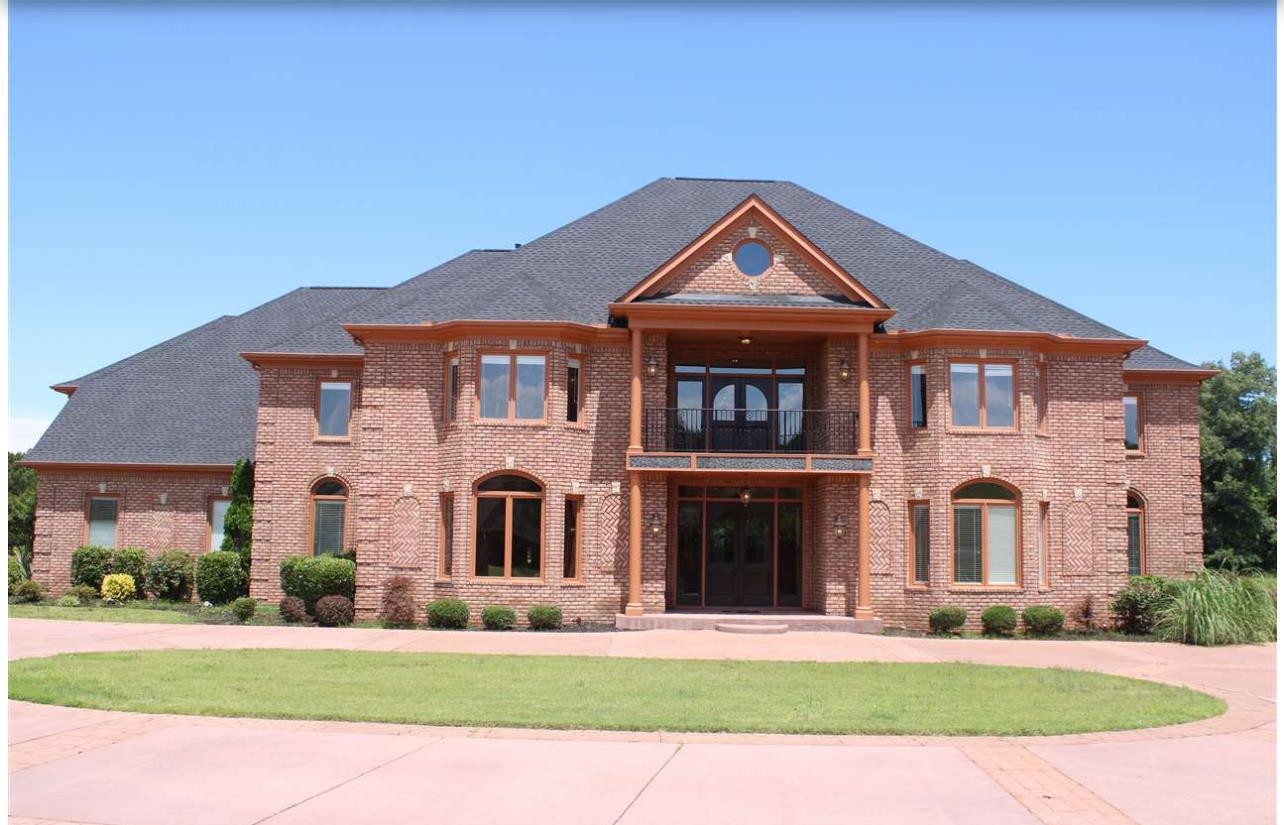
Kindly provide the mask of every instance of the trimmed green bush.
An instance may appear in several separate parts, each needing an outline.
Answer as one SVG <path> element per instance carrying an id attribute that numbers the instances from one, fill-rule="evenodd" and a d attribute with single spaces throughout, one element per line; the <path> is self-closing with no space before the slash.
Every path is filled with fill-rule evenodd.
<path id="1" fill-rule="evenodd" d="M 289 624 L 301 624 L 306 622 L 308 617 L 305 604 L 300 598 L 293 596 L 286 596 L 279 602 L 278 611 L 283 621 Z"/>
<path id="2" fill-rule="evenodd" d="M 240 597 L 245 596 L 248 583 L 245 577 L 240 555 L 236 552 L 224 551 L 213 551 L 201 555 L 196 562 L 195 580 L 198 597 L 202 600 L 215 605 L 227 604 Z"/>
<path id="3" fill-rule="evenodd" d="M 192 572 L 193 562 L 191 554 L 184 550 L 172 549 L 160 553 L 147 564 L 145 576 L 145 590 L 159 599 L 174 602 L 190 601 L 192 589 Z"/>
<path id="4" fill-rule="evenodd" d="M 1018 618 L 1015 609 L 1006 605 L 994 605 L 985 609 L 981 615 L 982 630 L 986 635 L 997 636 L 1008 636 L 1013 634 L 1016 630 Z"/>
<path id="5" fill-rule="evenodd" d="M 1026 634 L 1032 636 L 1055 636 L 1060 634 L 1064 628 L 1065 617 L 1062 611 L 1054 607 L 1037 605 L 1028 607 L 1022 612 L 1022 623 Z"/>
<path id="6" fill-rule="evenodd" d="M 414 584 L 408 576 L 394 576 L 385 581 L 380 613 L 381 622 L 385 628 L 408 628 L 414 626 L 416 617 L 414 595 Z"/>
<path id="7" fill-rule="evenodd" d="M 1152 633 L 1160 617 L 1160 613 L 1171 598 L 1167 582 L 1158 576 L 1136 576 L 1131 578 L 1127 586 L 1117 594 L 1109 606 L 1115 616 L 1119 629 L 1128 634 L 1145 635 Z"/>
<path id="8" fill-rule="evenodd" d="M 81 606 L 81 601 L 76 596 L 70 595 L 64 595 L 58 599 L 55 603 L 58 607 L 77 607 Z"/>
<path id="9" fill-rule="evenodd" d="M 100 591 L 104 577 L 112 572 L 112 549 L 95 546 L 83 546 L 78 548 L 73 552 L 71 564 L 71 583 L 77 585 L 84 585 L 94 588 L 95 592 Z"/>
<path id="10" fill-rule="evenodd" d="M 1198 645 L 1217 645 L 1267 642 L 1276 640 L 1277 600 L 1276 578 L 1259 574 L 1243 575 L 1214 571 L 1202 571 L 1190 580 L 1168 582 L 1169 600 L 1157 610 L 1155 629 L 1160 637 L 1166 640 Z"/>
<path id="11" fill-rule="evenodd" d="M 235 599 L 232 603 L 231 608 L 232 615 L 240 622 L 244 623 L 253 618 L 257 608 L 257 603 L 255 599 L 247 596 L 243 596 Z M 239 555 L 235 553 L 227 553 L 235 558 L 238 568 L 240 562 Z"/>
<path id="12" fill-rule="evenodd" d="M 551 604 L 537 604 L 530 607 L 526 614 L 529 625 L 532 630 L 554 630 L 562 628 L 563 616 L 561 608 Z"/>
<path id="13" fill-rule="evenodd" d="M 488 630 L 510 630 L 515 626 L 517 618 L 516 612 L 512 607 L 493 605 L 484 608 L 481 613 L 481 620 L 484 627 Z"/>
<path id="14" fill-rule="evenodd" d="M 929 616 L 929 626 L 933 633 L 953 633 L 962 628 L 966 621 L 967 613 L 962 607 L 947 605 L 932 610 Z"/>
<path id="15" fill-rule="evenodd" d="M 355 598 L 355 562 L 333 556 L 306 557 L 302 556 L 292 556 L 281 561 L 280 578 L 283 593 L 301 598 L 309 612 L 313 612 L 318 599 L 328 595 L 342 595 L 350 601 Z"/>
<path id="16" fill-rule="evenodd" d="M 354 606 L 352 601 L 345 596 L 337 595 L 328 595 L 320 597 L 315 605 L 314 614 L 318 624 L 324 627 L 338 627 L 350 625 L 354 617 Z"/>
<path id="17" fill-rule="evenodd" d="M 81 604 L 86 604 L 100 599 L 100 591 L 87 585 L 75 585 L 67 590 L 64 594 L 64 597 L 69 596 L 76 597 Z"/>
<path id="18" fill-rule="evenodd" d="M 44 598 L 45 590 L 43 585 L 36 581 L 31 579 L 25 579 L 16 583 L 13 588 L 11 595 L 12 601 L 16 603 L 33 603 L 41 601 Z"/>
<path id="19" fill-rule="evenodd" d="M 135 597 L 140 598 L 144 596 L 145 573 L 148 566 L 148 559 L 145 549 L 134 547 L 124 547 L 113 550 L 111 564 L 111 573 L 130 575 L 134 581 L 136 588 Z"/>
<path id="20" fill-rule="evenodd" d="M 103 598 L 122 603 L 131 600 L 136 592 L 136 586 L 132 576 L 125 574 L 117 574 L 113 573 L 104 577 L 101 591 Z"/>
<path id="21" fill-rule="evenodd" d="M 459 599 L 447 598 L 433 601 L 428 604 L 426 612 L 429 627 L 439 629 L 464 629 L 468 626 L 469 616 L 469 609 L 467 604 Z"/>

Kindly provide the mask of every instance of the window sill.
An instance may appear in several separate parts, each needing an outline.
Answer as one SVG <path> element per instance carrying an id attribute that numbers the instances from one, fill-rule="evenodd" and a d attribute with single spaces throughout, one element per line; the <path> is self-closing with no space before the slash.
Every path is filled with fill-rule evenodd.
<path id="1" fill-rule="evenodd" d="M 586 582 L 582 579 L 561 579 L 561 586 L 572 587 L 582 587 L 586 586 Z"/>
<path id="2" fill-rule="evenodd" d="M 507 419 L 479 418 L 471 422 L 476 426 L 513 427 L 545 427 L 549 426 L 549 422 L 545 419 Z"/>
<path id="3" fill-rule="evenodd" d="M 1004 593 L 1019 593 L 1023 592 L 1023 588 L 1018 585 L 979 585 L 956 583 L 952 583 L 947 589 L 948 593 L 971 594 Z"/>
<path id="4" fill-rule="evenodd" d="M 454 584 L 454 579 L 450 577 L 443 577 L 439 576 L 434 579 L 434 584 Z"/>
<path id="5" fill-rule="evenodd" d="M 1125 458 L 1143 458 L 1147 455 L 1144 450 L 1125 450 Z"/>
<path id="6" fill-rule="evenodd" d="M 353 440 L 351 436 L 345 437 L 329 437 L 317 436 L 312 439 L 313 444 L 350 444 Z"/>
<path id="7" fill-rule="evenodd" d="M 947 433 L 966 435 L 1019 435 L 1020 431 L 1018 427 L 1002 428 L 976 427 L 964 427 L 949 425 L 946 429 Z"/>
<path id="8" fill-rule="evenodd" d="M 539 578 L 526 578 L 491 576 L 474 576 L 470 578 L 470 583 L 477 584 L 493 584 L 527 586 L 542 586 L 546 585 L 545 579 Z"/>
<path id="9" fill-rule="evenodd" d="M 927 584 L 920 583 L 918 584 L 909 584 L 904 587 L 905 592 L 916 593 L 925 593 L 930 592 L 931 587 Z"/>

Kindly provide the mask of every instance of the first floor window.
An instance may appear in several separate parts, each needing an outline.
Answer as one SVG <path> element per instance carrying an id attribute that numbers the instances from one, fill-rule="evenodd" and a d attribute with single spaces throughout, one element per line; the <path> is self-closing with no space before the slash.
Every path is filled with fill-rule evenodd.
<path id="1" fill-rule="evenodd" d="M 231 501 L 227 499 L 213 499 L 210 504 L 210 540 L 209 549 L 212 551 L 221 550 L 224 539 L 225 533 L 224 523 Z"/>
<path id="2" fill-rule="evenodd" d="M 477 484 L 475 508 L 475 549 L 474 574 L 479 577 L 538 578 L 541 574 L 543 522 L 543 489 L 537 482 L 523 476 L 513 475 L 498 475 Z"/>
<path id="3" fill-rule="evenodd" d="M 440 545 L 439 577 L 448 578 L 452 575 L 453 565 L 454 509 L 454 493 L 445 493 L 440 496 Z"/>
<path id="4" fill-rule="evenodd" d="M 911 584 L 919 585 L 928 584 L 930 569 L 930 512 L 928 502 L 915 502 L 911 504 L 910 518 L 912 555 L 910 577 Z"/>
<path id="5" fill-rule="evenodd" d="M 322 381 L 319 388 L 317 415 L 317 436 L 323 438 L 345 438 L 349 436 L 349 430 L 351 407 L 351 382 L 343 381 Z"/>
<path id="6" fill-rule="evenodd" d="M 580 550 L 582 531 L 582 521 L 583 499 L 576 497 L 566 497 L 565 502 L 563 541 L 563 579 L 574 580 L 579 578 Z"/>
<path id="7" fill-rule="evenodd" d="M 345 551 L 345 539 L 347 488 L 343 483 L 333 479 L 324 479 L 313 486 L 312 494 L 312 551 L 314 555 L 341 554 Z"/>
<path id="8" fill-rule="evenodd" d="M 991 482 L 977 482 L 963 487 L 956 491 L 953 502 L 954 560 L 954 582 L 962 584 L 997 585 L 1016 585 L 1018 570 L 1018 516 L 1016 494 L 1004 486 Z"/>
<path id="9" fill-rule="evenodd" d="M 1044 502 L 1039 504 L 1038 560 L 1039 566 L 1039 579 L 1040 587 L 1050 587 L 1050 541 L 1049 504 Z"/>
<path id="10" fill-rule="evenodd" d="M 1013 365 L 987 362 L 964 362 L 950 364 L 950 400 L 952 424 L 957 427 L 970 427 L 1008 429 L 1015 427 L 1015 390 Z"/>
<path id="11" fill-rule="evenodd" d="M 910 422 L 912 428 L 927 428 L 927 415 L 926 411 L 927 403 L 926 364 L 912 364 L 910 368 Z"/>
<path id="12" fill-rule="evenodd" d="M 1139 397 L 1134 395 L 1123 397 L 1125 433 L 1125 449 L 1131 451 L 1140 451 L 1142 446 L 1142 423 Z"/>
<path id="13" fill-rule="evenodd" d="M 91 498 L 89 504 L 87 541 L 89 545 L 103 547 L 116 547 L 116 542 L 118 511 L 118 501 L 114 498 Z"/>
<path id="14" fill-rule="evenodd" d="M 1129 492 L 1126 501 L 1127 533 L 1127 554 L 1128 572 L 1129 576 L 1143 575 L 1145 571 L 1145 550 L 1144 505 L 1137 493 Z"/>

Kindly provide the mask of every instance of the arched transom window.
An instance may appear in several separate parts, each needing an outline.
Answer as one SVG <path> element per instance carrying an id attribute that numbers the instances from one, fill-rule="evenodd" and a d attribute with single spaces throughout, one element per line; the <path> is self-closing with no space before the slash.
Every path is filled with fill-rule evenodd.
<path id="1" fill-rule="evenodd" d="M 956 489 L 953 498 L 954 582 L 961 584 L 1016 586 L 1019 574 L 1019 514 L 1017 494 L 1007 486 L 992 482 L 975 482 Z"/>
<path id="2" fill-rule="evenodd" d="M 543 489 L 539 483 L 524 476 L 508 474 L 494 476 L 479 483 L 476 490 L 475 523 L 475 575 L 479 577 L 540 578 L 542 570 Z"/>

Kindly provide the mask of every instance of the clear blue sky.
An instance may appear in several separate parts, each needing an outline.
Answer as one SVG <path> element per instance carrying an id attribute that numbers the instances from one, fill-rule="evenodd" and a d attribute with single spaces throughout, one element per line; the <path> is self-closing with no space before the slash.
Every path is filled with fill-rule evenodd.
<path id="1" fill-rule="evenodd" d="M 951 254 L 970 259 L 1190 361 L 1228 357 L 1234 349 L 1263 350 L 1274 363 L 1274 9 L 1261 3 L 1223 8 L 1184 6 L 820 6 L 782 11 L 758 7 L 481 8 L 210 5 L 192 8 L 10 7 L 11 274 L 11 447 L 26 447 L 63 402 L 47 385 L 76 377 L 222 314 L 237 314 L 299 285 L 391 285 L 467 249 L 525 242 L 662 175 L 791 179 Z"/>

